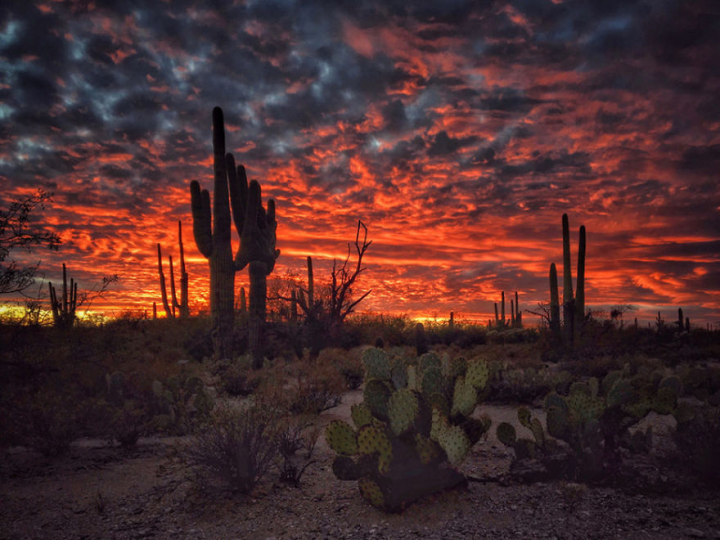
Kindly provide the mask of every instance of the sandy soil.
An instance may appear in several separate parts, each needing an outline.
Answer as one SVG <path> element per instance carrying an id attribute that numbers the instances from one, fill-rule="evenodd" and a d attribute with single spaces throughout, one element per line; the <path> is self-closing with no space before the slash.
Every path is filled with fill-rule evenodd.
<path id="1" fill-rule="evenodd" d="M 468 488 L 435 495 L 415 503 L 399 515 L 387 515 L 371 507 L 360 498 L 355 482 L 339 482 L 330 470 L 333 457 L 322 436 L 314 452 L 319 462 L 308 469 L 298 489 L 268 477 L 251 496 L 241 496 L 195 483 L 176 451 L 183 438 L 144 438 L 131 450 L 105 446 L 98 441 L 77 441 L 68 456 L 52 461 L 19 448 L 5 454 L 0 462 L 0 539 L 126 539 L 147 538 L 268 539 L 493 538 L 545 538 L 549 539 L 630 538 L 637 539 L 720 538 L 720 493 L 704 489 L 660 490 L 598 488 L 560 482 L 520 485 L 503 481 L 511 461 L 511 453 L 494 439 L 494 434 L 476 445 L 463 467 L 466 473 L 487 482 L 470 482 Z M 324 425 L 335 418 L 348 418 L 350 405 L 363 399 L 358 391 L 346 394 L 341 405 L 321 415 Z M 504 420 L 517 424 L 515 407 L 479 406 L 478 413 L 489 413 L 495 426 Z M 662 483 L 664 477 L 649 463 L 649 477 Z"/>

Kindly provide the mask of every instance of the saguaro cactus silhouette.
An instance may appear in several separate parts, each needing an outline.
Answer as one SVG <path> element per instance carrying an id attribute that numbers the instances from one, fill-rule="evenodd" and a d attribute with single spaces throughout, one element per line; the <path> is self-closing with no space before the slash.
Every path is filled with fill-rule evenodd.
<path id="1" fill-rule="evenodd" d="M 158 259 L 158 269 L 162 302 L 167 318 L 175 318 L 179 313 L 179 317 L 183 319 L 189 317 L 188 283 L 189 279 L 188 275 L 186 271 L 184 256 L 184 248 L 182 238 L 182 222 L 178 220 L 178 231 L 180 254 L 180 301 L 178 301 L 176 291 L 174 275 L 173 257 L 169 256 L 170 281 L 171 297 L 169 301 L 166 289 L 166 282 L 162 266 L 162 258 L 161 245 L 157 243 Z"/>
<path id="2" fill-rule="evenodd" d="M 565 341 L 569 343 L 573 341 L 575 330 L 580 330 L 584 321 L 585 301 L 584 287 L 585 275 L 586 233 L 584 225 L 579 228 L 579 244 L 577 270 L 578 272 L 575 295 L 573 291 L 569 227 L 568 215 L 563 213 L 562 220 L 563 248 L 563 320 Z M 554 314 L 556 289 L 557 277 L 554 263 L 552 263 L 550 273 L 551 303 L 551 328 L 556 332 L 559 328 L 559 321 L 555 323 Z"/>
<path id="3" fill-rule="evenodd" d="M 262 206 L 260 184 L 253 180 L 248 187 L 245 169 L 241 164 L 236 168 L 233 156 L 225 152 L 224 120 L 222 110 L 217 106 L 213 111 L 214 190 L 212 207 L 209 192 L 201 189 L 197 180 L 190 184 L 194 239 L 199 250 L 208 260 L 210 268 L 210 304 L 213 321 L 213 336 L 216 355 L 222 358 L 232 358 L 234 307 L 234 273 L 253 263 L 261 264 L 266 275 L 270 273 L 280 252 L 275 249 L 276 235 L 275 205 L 273 200 L 268 201 L 267 213 Z M 233 261 L 231 239 L 231 205 L 232 209 L 232 220 L 241 239 L 240 246 Z"/>
<path id="4" fill-rule="evenodd" d="M 53 320 L 56 327 L 63 329 L 68 329 L 72 327 L 76 319 L 77 297 L 77 285 L 71 277 L 69 288 L 68 285 L 66 265 L 63 262 L 63 285 L 62 296 L 58 297 L 56 290 L 50 281 L 48 283 Z"/>

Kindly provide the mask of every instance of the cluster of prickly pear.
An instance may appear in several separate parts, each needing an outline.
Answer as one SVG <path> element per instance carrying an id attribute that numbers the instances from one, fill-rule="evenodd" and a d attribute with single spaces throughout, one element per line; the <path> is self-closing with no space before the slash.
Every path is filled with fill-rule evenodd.
<path id="1" fill-rule="evenodd" d="M 628 429 L 652 411 L 662 414 L 669 414 L 675 409 L 678 396 L 682 394 L 682 384 L 676 376 L 665 377 L 660 374 L 654 374 L 649 377 L 637 376 L 629 378 L 627 370 L 609 372 L 602 381 L 592 378 L 584 382 L 575 382 L 570 387 L 569 393 L 565 396 L 552 392 L 546 396 L 544 406 L 547 416 L 546 420 L 547 432 L 551 437 L 566 441 L 577 458 L 578 473 L 588 479 L 602 475 L 608 463 L 616 463 L 619 458 L 619 446 L 630 439 Z"/>
<path id="2" fill-rule="evenodd" d="M 188 427 L 188 423 L 198 418 L 204 418 L 208 416 L 215 406 L 214 400 L 207 390 L 202 380 L 197 377 L 190 377 L 183 379 L 177 376 L 170 376 L 164 384 L 158 380 L 153 381 L 152 388 L 155 400 L 154 406 L 157 413 L 154 419 L 155 426 L 163 430 L 184 433 Z"/>
<path id="3" fill-rule="evenodd" d="M 512 424 L 505 422 L 498 425 L 496 432 L 499 441 L 503 444 L 514 449 L 517 459 L 531 458 L 536 456 L 539 450 L 543 450 L 546 445 L 546 437 L 542 424 L 538 418 L 533 416 L 528 407 L 520 407 L 517 413 L 520 424 L 528 429 L 532 433 L 533 439 L 525 438 L 518 438 L 515 428 Z"/>
<path id="4" fill-rule="evenodd" d="M 142 403 L 134 394 L 133 389 L 129 386 L 123 373 L 119 372 L 105 375 L 106 384 L 105 399 L 111 407 L 108 420 L 112 438 L 117 441 L 123 446 L 130 446 L 135 444 L 146 424 L 148 414 Z"/>
<path id="5" fill-rule="evenodd" d="M 470 417 L 479 401 L 479 393 L 486 388 L 489 376 L 488 366 L 482 359 L 466 362 L 463 358 L 452 361 L 447 357 L 440 359 L 435 353 L 427 353 L 411 361 L 392 357 L 383 349 L 367 348 L 362 357 L 366 375 L 363 402 L 351 407 L 352 425 L 340 420 L 333 421 L 326 430 L 326 441 L 338 455 L 333 465 L 336 476 L 342 480 L 357 480 L 361 495 L 374 506 L 390 511 L 399 511 L 410 502 L 426 494 L 459 484 L 465 477 L 450 467 L 440 467 L 445 461 L 454 466 L 462 461 L 472 446 L 489 428 L 489 420 Z"/>

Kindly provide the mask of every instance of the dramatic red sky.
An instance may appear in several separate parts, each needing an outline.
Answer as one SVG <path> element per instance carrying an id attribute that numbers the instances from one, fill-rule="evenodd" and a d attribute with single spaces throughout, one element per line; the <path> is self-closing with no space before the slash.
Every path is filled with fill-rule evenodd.
<path id="1" fill-rule="evenodd" d="M 640 319 L 653 319 L 658 310 L 673 321 L 680 306 L 695 323 L 720 322 L 720 69 L 720 8 L 714 0 L 593 0 L 403 1 L 381 0 L 324 2 L 287 0 L 122 2 L 40 0 L 2 3 L 0 20 L 0 203 L 44 187 L 55 196 L 38 220 L 63 236 L 58 254 L 43 250 L 15 257 L 41 263 L 43 275 L 56 282 L 63 261 L 84 289 L 113 273 L 121 278 L 106 301 L 93 306 L 107 311 L 150 307 L 159 299 L 155 242 L 177 258 L 176 221 L 184 221 L 192 303 L 199 304 L 207 287 L 207 265 L 192 241 L 188 185 L 194 179 L 211 188 L 211 109 L 217 105 L 225 109 L 228 148 L 277 203 L 279 260 L 274 275 L 304 271 L 304 257 L 313 255 L 319 275 L 326 275 L 333 258 L 343 258 L 359 218 L 367 225 L 372 243 L 358 290 L 374 289 L 363 309 L 387 312 L 488 319 L 501 291 L 518 292 L 525 310 L 548 298 L 548 266 L 562 263 L 561 214 L 570 214 L 574 268 L 578 226 L 587 226 L 587 305 L 602 309 L 618 303 L 635 303 Z"/>

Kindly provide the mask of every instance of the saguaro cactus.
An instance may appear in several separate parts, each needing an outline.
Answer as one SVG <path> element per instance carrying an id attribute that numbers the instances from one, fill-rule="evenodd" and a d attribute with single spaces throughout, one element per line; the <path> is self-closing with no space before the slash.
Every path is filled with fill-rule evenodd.
<path id="1" fill-rule="evenodd" d="M 584 321 L 585 301 L 584 287 L 585 275 L 586 234 L 584 225 L 580 227 L 579 238 L 577 290 L 573 295 L 569 226 L 568 215 L 563 213 L 562 220 L 563 248 L 563 314 L 564 338 L 567 343 L 572 343 L 576 329 L 580 329 Z M 552 311 L 554 304 L 552 300 L 554 281 L 553 277 L 554 263 L 551 267 L 551 327 L 555 333 L 559 328 L 559 320 L 556 326 L 553 320 Z"/>
<path id="2" fill-rule="evenodd" d="M 66 329 L 71 328 L 76 319 L 77 297 L 77 285 L 71 277 L 69 289 L 68 285 L 66 265 L 63 262 L 63 288 L 62 297 L 58 298 L 57 293 L 51 282 L 48 282 L 49 291 L 54 324 L 57 328 Z"/>
<path id="3" fill-rule="evenodd" d="M 199 250 L 208 260 L 210 268 L 210 303 L 213 320 L 213 335 L 216 355 L 222 358 L 232 358 L 232 337 L 234 314 L 234 282 L 235 272 L 243 269 L 251 262 L 263 263 L 266 275 L 272 271 L 276 259 L 280 252 L 275 249 L 276 235 L 275 205 L 273 200 L 268 201 L 267 213 L 262 206 L 260 184 L 253 180 L 248 187 L 245 169 L 241 164 L 236 169 L 233 155 L 225 153 L 224 123 L 222 110 L 217 106 L 213 112 L 214 194 L 211 208 L 209 191 L 201 189 L 197 180 L 190 184 L 194 239 Z M 231 241 L 231 205 L 234 224 L 241 239 L 240 246 L 233 261 Z"/>
<path id="4" fill-rule="evenodd" d="M 173 260 L 172 256 L 169 256 L 170 284 L 171 296 L 169 301 L 166 289 L 166 282 L 162 266 L 161 244 L 157 243 L 158 259 L 158 269 L 162 301 L 164 309 L 168 318 L 175 318 L 177 314 L 182 319 L 189 317 L 188 283 L 189 279 L 186 269 L 184 257 L 184 248 L 182 238 L 182 222 L 178 220 L 178 231 L 180 258 L 180 301 L 178 301 L 175 284 Z"/>
<path id="5" fill-rule="evenodd" d="M 549 272 L 550 288 L 550 329 L 558 339 L 560 335 L 560 320 L 559 297 L 557 272 L 555 263 L 551 263 Z"/>

